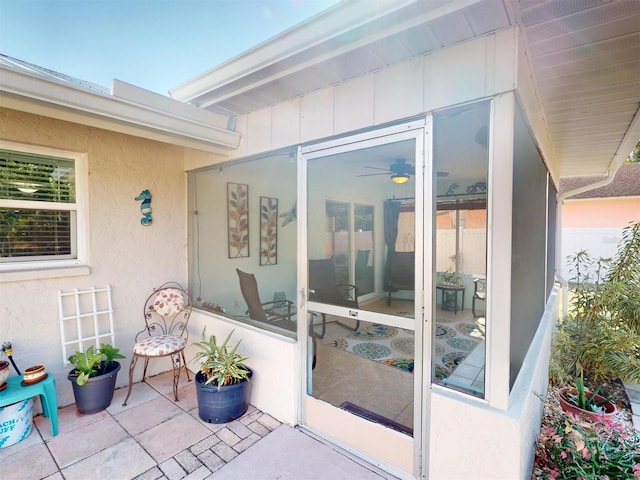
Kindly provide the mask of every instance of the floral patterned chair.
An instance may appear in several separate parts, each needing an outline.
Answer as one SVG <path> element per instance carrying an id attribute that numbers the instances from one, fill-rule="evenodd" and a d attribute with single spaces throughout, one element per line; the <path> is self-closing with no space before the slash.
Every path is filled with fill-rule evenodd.
<path id="1" fill-rule="evenodd" d="M 180 284 L 173 282 L 167 282 L 155 290 L 147 299 L 144 306 L 144 312 L 145 328 L 136 335 L 129 371 L 129 381 L 128 392 L 123 404 L 126 405 L 131 392 L 135 367 L 139 358 L 144 358 L 144 365 L 142 381 L 146 378 L 147 367 L 150 359 L 170 356 L 172 362 L 173 372 L 173 391 L 176 402 L 178 399 L 178 385 L 181 368 L 184 368 L 188 380 L 190 381 L 184 351 L 188 338 L 187 326 L 192 309 L 191 299 L 187 291 Z"/>

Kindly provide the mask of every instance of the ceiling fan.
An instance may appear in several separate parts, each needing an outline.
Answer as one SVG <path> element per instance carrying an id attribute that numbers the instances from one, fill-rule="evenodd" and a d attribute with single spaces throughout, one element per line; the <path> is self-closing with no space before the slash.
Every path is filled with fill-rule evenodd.
<path id="1" fill-rule="evenodd" d="M 377 173 L 358 175 L 360 177 L 383 175 L 390 175 L 392 182 L 399 184 L 405 183 L 409 180 L 411 175 L 415 175 L 415 167 L 412 165 L 407 163 L 405 159 L 395 159 L 395 161 L 390 164 L 389 168 L 383 168 L 367 166 L 365 168 L 377 170 L 380 170 L 385 173 Z M 437 172 L 437 177 L 443 177 L 448 175 L 448 172 Z"/>
<path id="2" fill-rule="evenodd" d="M 415 175 L 415 168 L 413 165 L 406 163 L 406 159 L 398 159 L 390 164 L 389 168 L 384 168 L 365 166 L 365 168 L 383 171 L 385 173 L 377 173 L 358 175 L 359 177 L 383 175 L 391 175 L 391 180 L 395 183 L 401 184 L 407 182 L 411 175 Z"/>

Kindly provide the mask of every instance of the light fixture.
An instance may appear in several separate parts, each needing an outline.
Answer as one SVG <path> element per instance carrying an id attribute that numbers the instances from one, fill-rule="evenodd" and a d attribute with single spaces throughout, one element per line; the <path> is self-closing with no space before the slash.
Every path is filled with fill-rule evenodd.
<path id="1" fill-rule="evenodd" d="M 22 193 L 31 194 L 38 192 L 40 185 L 34 183 L 22 182 L 14 182 L 14 185 L 16 185 L 16 189 Z"/>
<path id="2" fill-rule="evenodd" d="M 397 184 L 402 184 L 406 183 L 409 179 L 409 175 L 405 174 L 396 174 L 391 176 L 392 183 L 393 182 Z"/>

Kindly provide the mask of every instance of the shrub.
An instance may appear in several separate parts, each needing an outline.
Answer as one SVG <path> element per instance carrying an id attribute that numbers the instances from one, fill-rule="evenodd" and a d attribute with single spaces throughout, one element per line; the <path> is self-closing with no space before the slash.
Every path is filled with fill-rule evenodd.
<path id="1" fill-rule="evenodd" d="M 536 470 L 539 478 L 569 480 L 631 479 L 640 477 L 640 435 L 631 427 L 626 429 L 624 424 L 613 419 L 602 416 L 595 421 L 565 413 L 554 408 L 548 413 L 552 421 L 542 428 L 536 444 Z"/>
<path id="2" fill-rule="evenodd" d="M 581 251 L 570 257 L 569 261 L 573 275 L 571 292 L 572 298 L 569 313 L 559 324 L 553 343 L 550 368 L 550 376 L 553 382 L 563 382 L 583 375 L 594 382 L 619 378 L 626 381 L 640 382 L 640 223 L 635 223 L 625 228 L 615 259 L 592 259 L 587 251 Z"/>

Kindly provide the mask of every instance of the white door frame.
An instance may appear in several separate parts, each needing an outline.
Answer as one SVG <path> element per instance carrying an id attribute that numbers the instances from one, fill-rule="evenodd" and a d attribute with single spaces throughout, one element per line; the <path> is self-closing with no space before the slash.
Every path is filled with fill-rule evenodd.
<path id="1" fill-rule="evenodd" d="M 429 404 L 430 406 L 432 316 L 423 313 L 433 311 L 431 287 L 426 296 L 424 285 L 432 285 L 433 243 L 431 232 L 432 221 L 425 222 L 424 218 L 431 219 L 433 206 L 432 186 L 425 190 L 425 185 L 433 185 L 431 150 L 431 116 L 417 120 L 304 146 L 298 147 L 298 203 L 297 212 L 298 256 L 297 283 L 300 288 L 298 295 L 298 335 L 300 348 L 297 365 L 301 365 L 300 398 L 298 423 L 306 426 L 307 412 L 307 380 L 311 371 L 308 359 L 309 342 L 302 339 L 308 339 L 307 322 L 299 319 L 307 319 L 308 311 L 315 309 L 320 305 L 306 300 L 306 288 L 308 275 L 307 244 L 307 162 L 316 158 L 415 138 L 415 212 L 416 277 L 415 282 L 415 319 L 409 327 L 415 330 L 414 395 L 414 421 L 412 478 L 424 478 L 428 468 Z M 309 427 L 317 434 L 328 438 L 335 443 L 379 465 L 380 459 L 364 452 L 332 434 Z M 403 319 L 394 319 L 390 324 L 400 327 L 408 328 Z M 396 474 L 404 475 L 390 464 L 388 469 Z M 341 309 L 324 305 L 326 311 Z M 394 436 L 398 432 L 389 432 Z"/>

